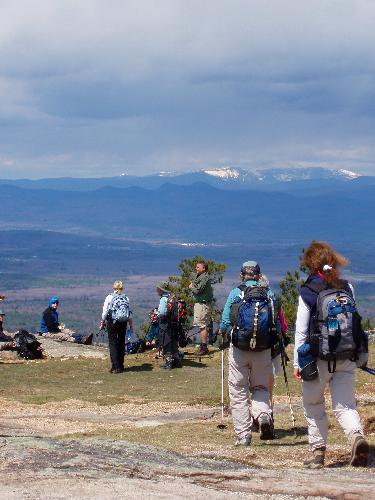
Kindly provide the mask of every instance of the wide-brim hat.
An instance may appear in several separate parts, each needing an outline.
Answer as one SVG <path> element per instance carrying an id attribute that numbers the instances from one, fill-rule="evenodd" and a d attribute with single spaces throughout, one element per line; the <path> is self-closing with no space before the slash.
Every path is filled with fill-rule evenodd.
<path id="1" fill-rule="evenodd" d="M 170 290 L 168 288 L 168 283 L 164 281 L 160 282 L 159 283 L 156 288 L 165 293 L 170 293 Z"/>

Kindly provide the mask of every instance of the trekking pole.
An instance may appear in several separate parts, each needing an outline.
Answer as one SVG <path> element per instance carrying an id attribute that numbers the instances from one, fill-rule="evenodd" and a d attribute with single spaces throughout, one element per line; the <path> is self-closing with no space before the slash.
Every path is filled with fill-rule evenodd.
<path id="1" fill-rule="evenodd" d="M 361 371 L 362 370 L 372 375 L 375 375 L 375 370 L 374 368 L 366 367 L 361 367 Z"/>
<path id="2" fill-rule="evenodd" d="M 279 343 L 280 345 L 280 349 L 282 365 L 284 377 L 288 399 L 290 412 L 291 414 L 293 430 L 295 437 L 296 439 L 297 437 L 296 422 L 292 405 L 290 393 L 288 380 L 286 370 L 286 356 L 285 347 L 283 341 L 284 340 L 280 337 Z"/>
<path id="3" fill-rule="evenodd" d="M 221 353 L 221 419 L 220 423 L 217 427 L 218 429 L 223 430 L 227 428 L 227 426 L 224 422 L 224 348 L 222 344 Z"/>

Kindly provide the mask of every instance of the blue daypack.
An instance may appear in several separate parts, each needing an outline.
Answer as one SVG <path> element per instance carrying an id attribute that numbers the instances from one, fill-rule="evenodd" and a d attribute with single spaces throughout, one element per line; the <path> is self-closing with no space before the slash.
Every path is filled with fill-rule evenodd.
<path id="1" fill-rule="evenodd" d="M 270 296 L 268 288 L 257 286 L 252 286 L 240 285 L 241 294 L 232 304 L 230 310 L 230 319 L 232 327 L 231 334 L 231 341 L 233 345 L 242 350 L 251 351 L 262 351 L 269 348 L 277 342 L 275 311 L 274 299 Z"/>

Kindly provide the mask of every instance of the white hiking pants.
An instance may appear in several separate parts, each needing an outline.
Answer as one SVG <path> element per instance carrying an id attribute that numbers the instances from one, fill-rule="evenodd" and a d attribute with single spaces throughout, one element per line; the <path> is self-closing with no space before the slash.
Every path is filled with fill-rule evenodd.
<path id="1" fill-rule="evenodd" d="M 251 435 L 252 415 L 256 420 L 262 413 L 271 416 L 271 409 L 269 403 L 269 399 L 270 395 L 268 389 L 269 378 L 272 374 L 271 350 L 269 349 L 260 352 L 246 351 L 241 350 L 231 345 L 229 353 L 229 374 L 228 379 L 230 402 L 231 409 L 234 428 L 237 438 L 241 439 Z M 252 411 L 250 411 L 249 402 L 249 398 L 250 392 L 252 401 Z"/>
<path id="2" fill-rule="evenodd" d="M 309 443 L 312 450 L 322 448 L 326 446 L 328 431 L 328 419 L 325 408 L 324 390 L 329 383 L 332 402 L 332 407 L 334 414 L 345 434 L 349 440 L 354 432 L 364 433 L 360 421 L 359 415 L 356 409 L 356 403 L 354 389 L 356 364 L 349 360 L 345 360 L 337 361 L 335 373 L 328 373 L 328 361 L 318 360 L 318 365 L 319 377 L 312 381 L 303 381 L 303 404 L 308 425 L 308 433 Z"/>

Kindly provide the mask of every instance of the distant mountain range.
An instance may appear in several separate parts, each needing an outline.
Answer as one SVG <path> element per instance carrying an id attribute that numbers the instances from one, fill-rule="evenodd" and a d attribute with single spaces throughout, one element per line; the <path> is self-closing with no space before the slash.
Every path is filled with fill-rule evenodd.
<path id="1" fill-rule="evenodd" d="M 121 189 L 109 187 L 87 192 L 27 189 L 8 185 L 0 186 L 3 211 L 0 221 L 0 229 L 31 229 L 60 231 L 74 234 L 101 235 L 108 237 L 148 240 L 212 243 L 283 242 L 308 241 L 312 238 L 323 238 L 333 241 L 350 242 L 354 240 L 366 242 L 375 240 L 375 224 L 372 217 L 375 212 L 375 184 L 360 183 L 361 178 L 344 183 L 336 190 L 316 189 L 303 191 L 299 188 L 289 192 L 266 192 L 258 190 L 223 190 L 201 183 L 185 186 L 167 183 L 153 190 L 135 187 Z"/>
<path id="2" fill-rule="evenodd" d="M 365 177 L 343 171 L 333 171 L 324 169 L 266 170 L 256 175 L 233 169 L 216 169 L 187 174 L 140 177 L 125 176 L 103 179 L 56 179 L 0 181 L 1 196 L 0 239 L 0 269 L 20 271 L 24 268 L 52 272 L 65 266 L 74 271 L 95 269 L 99 272 L 120 266 L 125 267 L 131 262 L 131 272 L 168 268 L 169 263 L 185 256 L 200 254 L 236 264 L 246 257 L 259 259 L 275 271 L 294 262 L 297 268 L 299 250 L 313 239 L 325 239 L 336 246 L 353 261 L 352 270 L 364 273 L 375 273 L 375 223 L 373 217 L 375 210 L 375 177 Z"/>
<path id="3" fill-rule="evenodd" d="M 323 183 L 330 187 L 338 187 L 347 182 L 355 180 L 365 183 L 368 178 L 344 169 L 334 170 L 323 168 L 285 168 L 248 171 L 238 168 L 225 167 L 221 168 L 210 168 L 193 172 L 183 173 L 163 172 L 147 176 L 133 176 L 124 174 L 116 177 L 86 178 L 52 178 L 36 180 L 23 179 L 15 180 L 0 180 L 0 184 L 12 185 L 25 188 L 37 189 L 76 190 L 85 191 L 99 189 L 105 187 L 116 187 L 120 188 L 133 187 L 140 187 L 148 189 L 155 189 L 168 182 L 178 185 L 189 185 L 201 182 L 217 188 L 237 190 L 242 189 L 273 190 L 289 190 L 302 184 L 306 188 L 312 188 Z"/>

